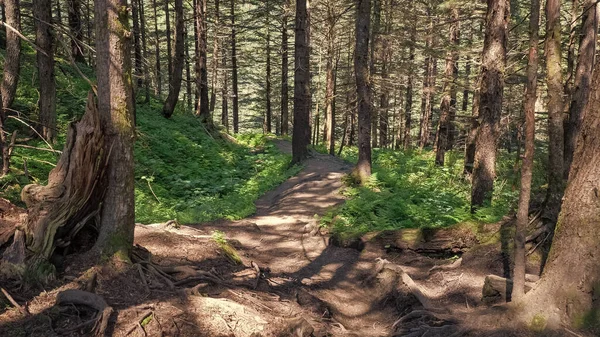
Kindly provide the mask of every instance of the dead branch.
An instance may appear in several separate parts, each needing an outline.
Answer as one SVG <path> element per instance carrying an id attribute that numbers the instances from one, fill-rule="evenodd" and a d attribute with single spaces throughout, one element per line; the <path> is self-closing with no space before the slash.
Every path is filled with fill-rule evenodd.
<path id="1" fill-rule="evenodd" d="M 26 307 L 24 306 L 19 305 L 14 299 L 4 288 L 0 288 L 0 289 L 4 295 L 10 302 L 13 306 L 19 310 L 23 315 L 27 316 L 31 315 L 30 314 Z"/>

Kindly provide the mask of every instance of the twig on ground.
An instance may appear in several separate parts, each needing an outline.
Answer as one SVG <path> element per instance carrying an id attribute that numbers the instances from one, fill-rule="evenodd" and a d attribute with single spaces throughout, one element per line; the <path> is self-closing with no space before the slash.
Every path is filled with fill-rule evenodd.
<path id="1" fill-rule="evenodd" d="M 14 299 L 4 288 L 0 288 L 0 289 L 4 295 L 10 302 L 13 306 L 19 310 L 23 315 L 27 316 L 31 315 L 30 314 L 26 307 L 24 306 L 19 305 Z"/>

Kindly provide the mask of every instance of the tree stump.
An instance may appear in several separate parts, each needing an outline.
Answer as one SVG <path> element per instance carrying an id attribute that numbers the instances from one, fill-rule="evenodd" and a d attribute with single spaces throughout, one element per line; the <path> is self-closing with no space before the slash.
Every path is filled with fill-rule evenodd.
<path id="1" fill-rule="evenodd" d="M 25 242 L 27 250 L 27 256 L 20 257 L 18 263 L 24 263 L 29 259 L 47 261 L 57 247 L 67 247 L 79 231 L 100 210 L 103 190 L 103 173 L 106 166 L 107 153 L 103 150 L 104 144 L 104 136 L 101 128 L 98 110 L 94 95 L 90 92 L 87 99 L 86 112 L 80 121 L 69 126 L 66 144 L 57 165 L 49 174 L 48 182 L 46 186 L 31 184 L 24 187 L 21 193 L 21 199 L 27 206 L 27 215 L 24 221 Z"/>

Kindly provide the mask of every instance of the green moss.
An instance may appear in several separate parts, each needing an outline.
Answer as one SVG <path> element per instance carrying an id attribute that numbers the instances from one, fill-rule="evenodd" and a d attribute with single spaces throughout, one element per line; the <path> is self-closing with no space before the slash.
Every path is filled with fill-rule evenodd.
<path id="1" fill-rule="evenodd" d="M 529 325 L 529 328 L 533 331 L 538 332 L 542 332 L 546 328 L 547 322 L 546 318 L 541 314 L 536 314 L 532 319 Z"/>
<path id="2" fill-rule="evenodd" d="M 218 245 L 221 250 L 230 261 L 235 264 L 240 265 L 243 263 L 239 255 L 233 246 L 228 243 L 223 232 L 219 231 L 214 231 L 212 237 L 213 241 Z"/>

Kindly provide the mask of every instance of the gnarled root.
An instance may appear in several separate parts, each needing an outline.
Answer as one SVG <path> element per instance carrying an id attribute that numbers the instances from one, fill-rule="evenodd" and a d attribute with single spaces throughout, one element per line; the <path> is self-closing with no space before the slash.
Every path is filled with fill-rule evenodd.
<path id="1" fill-rule="evenodd" d="M 86 291 L 74 289 L 68 289 L 57 294 L 56 305 L 70 305 L 68 304 L 86 306 L 96 310 L 97 312 L 93 319 L 82 324 L 70 330 L 76 330 L 93 323 L 94 327 L 92 330 L 94 336 L 104 336 L 108 323 L 109 318 L 113 311 L 112 307 L 108 306 L 105 300 L 100 296 Z"/>

